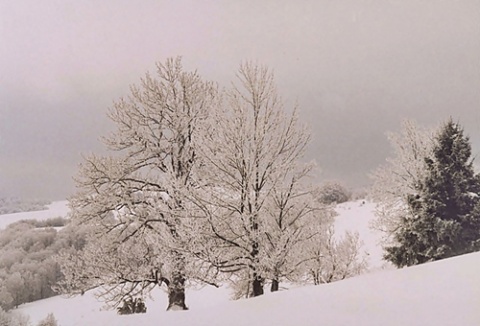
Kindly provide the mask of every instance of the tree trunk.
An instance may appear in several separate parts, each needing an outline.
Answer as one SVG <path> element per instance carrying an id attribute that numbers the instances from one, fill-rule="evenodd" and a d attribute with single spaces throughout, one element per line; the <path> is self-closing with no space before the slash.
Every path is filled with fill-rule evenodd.
<path id="1" fill-rule="evenodd" d="M 252 277 L 253 281 L 252 282 L 252 291 L 250 295 L 250 297 L 254 297 L 259 296 L 264 294 L 263 285 L 263 279 L 260 275 L 259 276 L 255 267 L 251 267 Z M 258 264 L 258 258 L 259 248 L 258 250 L 259 245 L 257 241 L 253 241 L 252 245 L 251 258 L 252 256 L 254 262 Z M 252 230 L 256 231 L 257 229 L 258 231 L 258 223 L 256 223 L 253 219 L 252 226 Z"/>
<path id="2" fill-rule="evenodd" d="M 169 303 L 167 309 L 167 311 L 171 310 L 175 311 L 176 310 L 189 310 L 185 303 L 185 279 L 182 273 L 175 273 L 171 281 L 168 285 L 168 295 Z"/>
<path id="3" fill-rule="evenodd" d="M 275 292 L 279 290 L 279 281 L 277 279 L 273 279 L 271 285 L 271 292 Z"/>
<path id="4" fill-rule="evenodd" d="M 181 254 L 176 251 L 172 251 L 172 256 L 173 262 L 175 269 L 172 273 L 171 279 L 168 285 L 168 293 L 169 303 L 166 311 L 173 310 L 189 310 L 185 303 L 185 284 L 186 280 L 184 271 L 185 269 L 185 263 L 184 258 Z"/>
<path id="5" fill-rule="evenodd" d="M 252 292 L 251 296 L 254 297 L 259 296 L 264 294 L 263 283 L 263 279 L 254 272 L 254 276 L 252 284 Z"/>
<path id="6" fill-rule="evenodd" d="M 311 270 L 311 274 L 313 279 L 314 285 L 319 285 L 320 283 L 320 279 L 319 272 L 315 271 L 316 270 Z"/>

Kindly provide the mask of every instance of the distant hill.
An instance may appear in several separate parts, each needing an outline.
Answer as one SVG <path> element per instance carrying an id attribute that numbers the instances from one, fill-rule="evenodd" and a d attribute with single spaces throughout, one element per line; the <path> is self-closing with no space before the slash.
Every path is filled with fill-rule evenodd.
<path id="1" fill-rule="evenodd" d="M 47 205 L 51 203 L 51 202 L 44 200 L 27 200 L 14 197 L 0 197 L 0 215 L 5 214 L 10 214 L 14 213 L 35 211 L 44 210 L 48 209 Z"/>
<path id="2" fill-rule="evenodd" d="M 68 205 L 68 201 L 57 201 L 46 205 L 44 210 L 34 211 L 20 212 L 0 215 L 0 229 L 5 228 L 9 224 L 22 220 L 37 219 L 35 220 L 41 221 L 53 218 L 60 217 L 67 217 L 69 210 Z"/>

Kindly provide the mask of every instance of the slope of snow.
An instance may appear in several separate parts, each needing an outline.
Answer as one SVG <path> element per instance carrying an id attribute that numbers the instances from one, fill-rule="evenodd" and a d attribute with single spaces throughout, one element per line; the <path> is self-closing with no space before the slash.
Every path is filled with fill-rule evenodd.
<path id="1" fill-rule="evenodd" d="M 480 325 L 480 252 L 400 270 L 381 271 L 330 284 L 298 288 L 257 298 L 237 301 L 227 301 L 227 291 L 223 289 L 205 288 L 199 291 L 189 291 L 187 299 L 192 309 L 184 312 L 165 312 L 166 298 L 161 292 L 155 292 L 156 302 L 147 301 L 148 310 L 146 314 L 123 316 L 116 315 L 114 311 L 100 311 L 101 305 L 93 299 L 90 293 L 83 296 L 69 299 L 56 297 L 24 305 L 17 310 L 31 316 L 31 321 L 35 323 L 46 316 L 49 312 L 53 312 L 62 326 L 83 325 L 95 326 L 160 325 L 250 325 L 320 325 L 393 326 L 397 325 L 422 326 L 471 326 Z"/>
<path id="2" fill-rule="evenodd" d="M 187 290 L 187 300 L 190 310 L 183 312 L 166 312 L 167 298 L 163 291 L 157 290 L 147 302 L 147 314 L 118 316 L 115 311 L 104 311 L 91 292 L 74 298 L 55 297 L 23 305 L 16 311 L 29 315 L 34 325 L 52 311 L 61 326 L 87 325 L 91 326 L 164 325 L 281 325 L 324 325 L 393 326 L 397 325 L 470 326 L 480 325 L 480 252 L 400 270 L 385 270 L 330 284 L 297 288 L 247 300 L 229 301 L 229 289 L 208 287 L 198 290 Z M 335 223 L 337 235 L 341 236 L 345 230 L 357 231 L 365 244 L 364 249 L 370 254 L 370 262 L 374 268 L 382 266 L 381 250 L 378 244 L 380 236 L 368 228 L 369 222 L 373 217 L 374 204 L 358 201 L 337 206 L 338 216 Z M 66 202 L 53 203 L 50 211 L 10 214 L 17 219 L 32 218 L 43 219 L 67 214 Z"/>
<path id="3" fill-rule="evenodd" d="M 400 270 L 385 270 L 330 284 L 297 288 L 253 299 L 234 301 L 229 301 L 229 290 L 225 288 L 216 289 L 212 287 L 187 291 L 187 303 L 191 310 L 183 312 L 166 312 L 167 300 L 166 294 L 160 290 L 155 291 L 147 302 L 147 314 L 120 316 L 114 311 L 105 311 L 102 304 L 95 299 L 92 292 L 73 298 L 55 297 L 23 305 L 15 311 L 30 315 L 31 323 L 35 324 L 52 312 L 62 326 L 155 325 L 292 325 L 356 325 L 375 326 L 396 325 L 471 326 L 480 325 L 480 252 Z M 340 204 L 336 209 L 339 214 L 335 222 L 337 236 L 341 236 L 344 231 L 357 231 L 370 258 L 372 269 L 379 269 L 384 263 L 381 258 L 382 254 L 379 244 L 380 236 L 369 228 L 369 222 L 373 218 L 374 204 L 362 201 Z M 7 216 L 10 222 L 29 218 L 42 219 L 68 215 L 67 202 L 56 202 L 51 205 L 47 211 L 20 213 L 0 216 L 0 228 L 7 223 L 1 220 Z"/>
<path id="4" fill-rule="evenodd" d="M 363 243 L 363 249 L 368 255 L 368 261 L 370 270 L 375 270 L 391 266 L 382 259 L 383 255 L 382 249 L 380 244 L 381 234 L 377 231 L 371 229 L 369 225 L 374 217 L 375 207 L 375 203 L 362 200 L 338 204 L 335 210 L 339 214 L 335 218 L 335 232 L 337 237 L 341 237 L 346 231 L 354 232 L 358 232 L 360 239 Z"/>
<path id="5" fill-rule="evenodd" d="M 47 206 L 46 210 L 16 213 L 0 215 L 0 229 L 4 228 L 8 225 L 17 221 L 22 220 L 34 219 L 39 220 L 46 220 L 50 218 L 61 217 L 66 217 L 69 211 L 68 205 L 68 201 L 56 201 Z"/>

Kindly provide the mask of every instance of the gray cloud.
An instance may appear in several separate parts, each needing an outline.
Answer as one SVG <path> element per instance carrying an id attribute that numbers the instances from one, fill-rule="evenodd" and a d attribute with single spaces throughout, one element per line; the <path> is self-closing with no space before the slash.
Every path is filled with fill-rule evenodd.
<path id="1" fill-rule="evenodd" d="M 368 184 L 367 173 L 383 162 L 390 150 L 384 132 L 398 129 L 403 118 L 414 118 L 425 125 L 433 125 L 450 116 L 460 121 L 472 138 L 475 154 L 480 146 L 480 60 L 480 1 L 407 0 L 403 1 L 373 0 L 315 1 L 217 1 L 144 1 L 137 3 L 126 1 L 84 1 L 78 2 L 25 0 L 0 3 L 0 138 L 0 193 L 31 197 L 64 198 L 74 190 L 72 179 L 82 154 L 103 150 L 97 139 L 112 127 L 104 115 L 113 100 L 128 93 L 128 85 L 136 82 L 148 70 L 154 70 L 154 62 L 172 56 L 183 55 L 186 69 L 198 69 L 202 76 L 226 84 L 232 79 L 240 61 L 248 59 L 267 64 L 275 71 L 280 92 L 288 104 L 299 102 L 302 118 L 310 124 L 314 137 L 308 158 L 316 159 L 324 173 L 320 177 L 340 179 L 355 187 Z"/>

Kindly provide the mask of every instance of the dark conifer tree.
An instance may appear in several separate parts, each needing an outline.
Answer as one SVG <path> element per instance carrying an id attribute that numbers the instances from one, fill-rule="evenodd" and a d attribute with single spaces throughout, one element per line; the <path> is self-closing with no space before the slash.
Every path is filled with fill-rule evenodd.
<path id="1" fill-rule="evenodd" d="M 432 157 L 426 159 L 426 178 L 418 185 L 417 194 L 409 195 L 408 202 L 410 214 L 404 217 L 400 227 L 395 234 L 397 244 L 386 248 L 385 258 L 399 267 L 409 266 L 442 259 L 465 253 L 479 250 L 480 236 L 480 215 L 479 180 L 474 171 L 469 138 L 464 135 L 463 130 L 459 124 L 449 120 L 443 127 L 436 138 Z"/>

